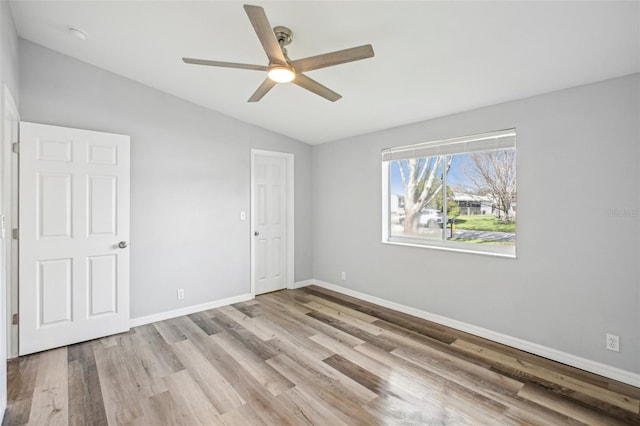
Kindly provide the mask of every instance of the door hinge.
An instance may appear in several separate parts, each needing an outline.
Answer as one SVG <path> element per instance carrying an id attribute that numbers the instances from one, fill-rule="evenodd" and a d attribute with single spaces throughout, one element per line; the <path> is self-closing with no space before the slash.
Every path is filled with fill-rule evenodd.
<path id="1" fill-rule="evenodd" d="M 13 143 L 12 146 L 12 151 L 17 154 L 19 154 L 20 148 L 20 144 L 18 143 Z"/>
<path id="2" fill-rule="evenodd" d="M 12 325 L 18 325 L 19 321 L 19 313 L 16 313 L 12 315 Z"/>
<path id="3" fill-rule="evenodd" d="M 19 238 L 19 229 L 15 228 L 17 229 L 12 229 L 12 238 L 16 240 L 20 239 Z"/>

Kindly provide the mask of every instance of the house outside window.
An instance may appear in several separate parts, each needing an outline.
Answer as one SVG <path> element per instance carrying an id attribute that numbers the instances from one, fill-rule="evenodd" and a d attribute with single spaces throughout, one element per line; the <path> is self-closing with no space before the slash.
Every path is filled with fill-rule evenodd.
<path id="1" fill-rule="evenodd" d="M 382 231 L 384 243 L 424 246 L 448 250 L 482 253 L 515 258 L 517 217 L 516 208 L 516 129 L 504 130 L 452 139 L 384 149 L 382 153 L 383 218 Z"/>

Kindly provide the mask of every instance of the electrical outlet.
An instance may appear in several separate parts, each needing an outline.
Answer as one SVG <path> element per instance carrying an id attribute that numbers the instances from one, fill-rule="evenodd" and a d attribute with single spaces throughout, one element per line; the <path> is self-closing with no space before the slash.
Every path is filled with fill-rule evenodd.
<path id="1" fill-rule="evenodd" d="M 184 289 L 178 289 L 177 292 L 177 299 L 179 300 L 183 300 L 184 298 Z"/>
<path id="2" fill-rule="evenodd" d="M 609 350 L 619 352 L 620 350 L 620 341 L 619 336 L 607 333 L 606 336 L 606 349 Z"/>
<path id="3" fill-rule="evenodd" d="M 346 279 L 346 272 L 342 271 L 344 272 L 341 272 L 341 278 L 344 282 Z"/>

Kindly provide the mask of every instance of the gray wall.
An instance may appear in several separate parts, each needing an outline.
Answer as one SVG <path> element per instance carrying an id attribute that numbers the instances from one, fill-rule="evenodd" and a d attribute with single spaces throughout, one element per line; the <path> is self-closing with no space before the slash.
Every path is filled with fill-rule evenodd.
<path id="1" fill-rule="evenodd" d="M 639 209 L 640 75 L 635 75 L 467 112 L 314 147 L 313 166 L 314 219 L 313 230 L 314 278 L 536 343 L 640 374 L 640 338 Z M 381 175 L 380 152 L 382 148 L 467 135 L 513 127 L 517 128 L 518 190 L 517 260 L 511 259 L 381 244 Z M 617 334 L 621 340 L 620 354 L 604 350 L 605 332 Z M 607 209 L 626 209 L 627 214 L 609 215 Z M 340 271 L 347 271 L 347 281 L 340 281 Z"/>
<path id="2" fill-rule="evenodd" d="M 0 74 L 3 83 L 7 85 L 13 96 L 16 103 L 19 104 L 18 87 L 18 39 L 8 1 L 0 1 Z"/>
<path id="3" fill-rule="evenodd" d="M 0 0 L 0 82 L 6 84 L 16 103 L 18 102 L 18 40 L 8 2 Z M 0 249 L 0 360 L 5 360 L 7 356 L 7 328 L 6 321 L 7 303 L 6 299 L 7 291 L 6 269 L 7 261 L 7 241 L 2 241 Z M 7 164 L 7 151 L 4 145 L 0 143 L 0 163 L 3 170 L 0 174 L 0 214 L 6 217 L 8 213 L 8 206 L 7 201 L 10 196 L 8 189 L 9 185 L 6 178 L 7 174 L 3 171 Z M 7 387 L 6 368 L 0 368 L 0 413 L 4 413 L 6 405 Z M 4 136 L 4 110 L 4 97 L 0 95 L 0 134 Z M 4 143 L 4 137 L 0 140 Z"/>
<path id="4" fill-rule="evenodd" d="M 239 221 L 239 212 L 250 210 L 250 148 L 290 152 L 295 155 L 295 254 L 295 281 L 311 279 L 311 146 L 230 118 L 26 41 L 20 39 L 20 83 L 22 120 L 131 135 L 131 317 L 135 318 L 187 306 L 250 293 L 250 221 Z M 185 288 L 185 300 L 176 301 L 177 288 Z"/>

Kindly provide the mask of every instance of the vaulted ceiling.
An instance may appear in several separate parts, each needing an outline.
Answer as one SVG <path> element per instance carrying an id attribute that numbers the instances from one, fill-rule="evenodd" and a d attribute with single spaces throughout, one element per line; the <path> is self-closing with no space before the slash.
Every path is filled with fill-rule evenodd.
<path id="1" fill-rule="evenodd" d="M 369 43 L 373 45 L 375 58 L 307 72 L 309 76 L 344 96 L 334 104 L 290 83 L 278 85 L 257 104 L 246 101 L 265 78 L 264 72 L 188 65 L 180 61 L 183 56 L 226 61 L 266 65 L 267 59 L 240 1 L 11 1 L 11 8 L 20 37 L 227 115 L 311 144 L 316 144 L 618 76 L 640 71 L 640 3 L 607 1 L 471 1 L 328 1 L 249 2 L 263 7 L 272 25 L 285 25 L 294 31 L 294 41 L 287 49 L 292 60 Z M 68 27 L 79 28 L 89 35 L 84 41 L 69 35 Z"/>

